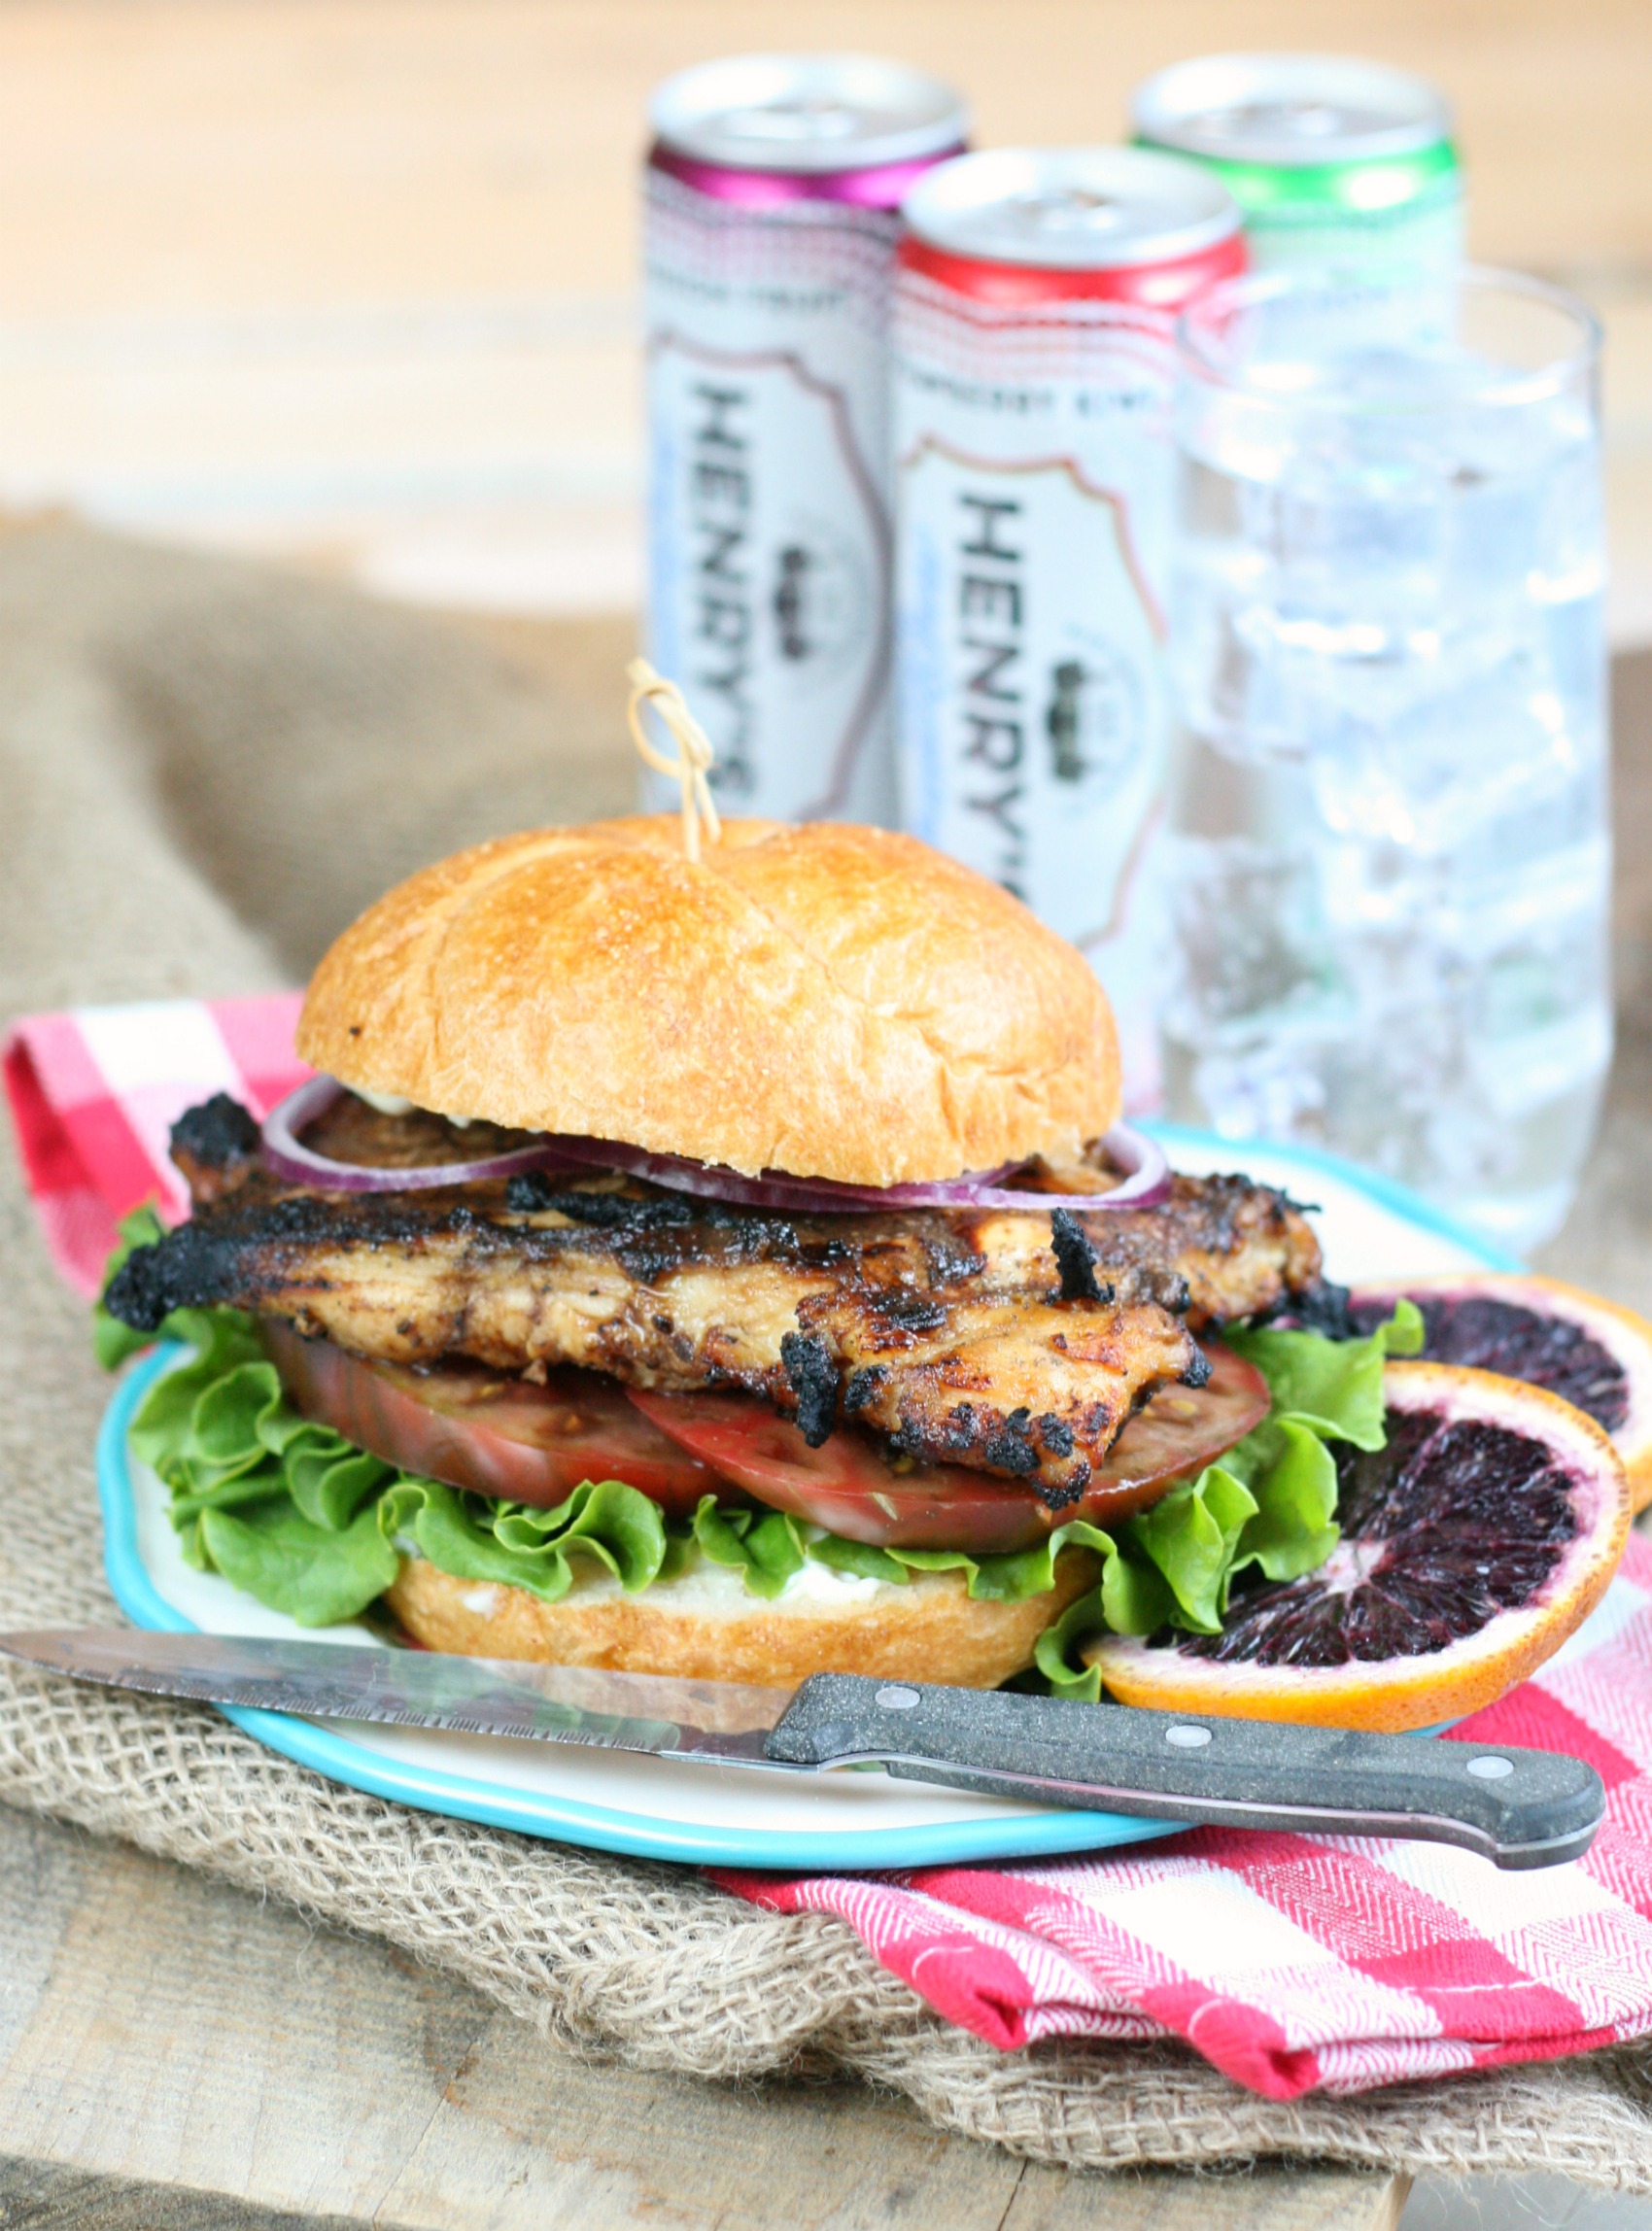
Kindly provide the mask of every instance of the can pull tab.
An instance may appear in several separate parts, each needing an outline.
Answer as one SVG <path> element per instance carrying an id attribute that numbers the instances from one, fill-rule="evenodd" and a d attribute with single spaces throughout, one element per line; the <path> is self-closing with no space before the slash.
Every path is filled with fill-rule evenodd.
<path id="1" fill-rule="evenodd" d="M 700 862 L 702 824 L 708 842 L 720 841 L 720 822 L 706 778 L 714 759 L 714 749 L 704 729 L 691 712 L 679 686 L 660 675 L 647 660 L 637 657 L 629 664 L 626 674 L 632 686 L 627 711 L 632 738 L 639 754 L 648 768 L 680 781 L 684 851 L 691 862 Z M 675 758 L 667 756 L 650 738 L 643 724 L 642 709 L 645 704 L 651 706 L 678 749 Z"/>

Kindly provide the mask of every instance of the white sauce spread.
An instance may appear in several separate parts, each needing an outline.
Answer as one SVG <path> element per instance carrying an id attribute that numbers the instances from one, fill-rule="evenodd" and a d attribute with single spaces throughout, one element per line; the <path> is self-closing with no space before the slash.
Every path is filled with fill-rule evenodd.
<path id="1" fill-rule="evenodd" d="M 701 1558 L 673 1580 L 653 1583 L 641 1597 L 677 1610 L 712 1615 L 765 1609 L 829 1610 L 866 1603 L 895 1585 L 868 1577 L 839 1572 L 811 1559 L 788 1580 L 776 1598 L 759 1599 L 745 1589 L 741 1572 Z M 572 1562 L 575 1575 L 570 1596 L 593 1600 L 622 1595 L 620 1583 L 594 1560 L 575 1558 Z M 460 1598 L 466 1609 L 480 1616 L 490 1616 L 499 1606 L 499 1588 L 492 1584 L 465 1589 Z M 421 1556 L 416 1543 L 398 1536 L 396 1547 L 405 1555 Z M 922 1587 L 927 1576 L 915 1576 L 910 1586 Z"/>
<path id="2" fill-rule="evenodd" d="M 414 1102 L 399 1095 L 378 1092 L 362 1086 L 351 1086 L 354 1096 L 384 1116 L 393 1117 L 406 1116 L 414 1111 Z"/>
<path id="3" fill-rule="evenodd" d="M 400 1095 L 377 1091 L 361 1086 L 350 1086 L 350 1090 L 355 1097 L 382 1115 L 392 1117 L 403 1116 L 418 1111 L 414 1102 Z M 444 1119 L 457 1128 L 467 1128 L 480 1118 L 449 1115 Z"/>

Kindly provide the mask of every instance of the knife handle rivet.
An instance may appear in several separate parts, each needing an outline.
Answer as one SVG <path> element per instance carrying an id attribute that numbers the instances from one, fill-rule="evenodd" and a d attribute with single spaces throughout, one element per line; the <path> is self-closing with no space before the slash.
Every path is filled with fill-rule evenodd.
<path id="1" fill-rule="evenodd" d="M 1209 1744 L 1212 1739 L 1212 1732 L 1207 1728 L 1189 1724 L 1177 1724 L 1165 1730 L 1165 1740 L 1170 1746 L 1186 1749 L 1201 1748 Z"/>
<path id="2" fill-rule="evenodd" d="M 1468 1774 L 1482 1780 L 1500 1780 L 1512 1774 L 1514 1770 L 1513 1762 L 1506 1758 L 1494 1755 L 1482 1755 L 1470 1759 L 1466 1764 L 1466 1770 Z"/>
<path id="3" fill-rule="evenodd" d="M 877 1691 L 876 1703 L 884 1710 L 904 1711 L 915 1708 L 921 1700 L 919 1692 L 910 1687 L 899 1685 L 887 1685 Z"/>

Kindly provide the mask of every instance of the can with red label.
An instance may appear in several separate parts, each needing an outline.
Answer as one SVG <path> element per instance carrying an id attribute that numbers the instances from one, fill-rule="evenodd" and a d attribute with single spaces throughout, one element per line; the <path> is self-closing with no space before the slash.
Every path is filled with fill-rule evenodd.
<path id="1" fill-rule="evenodd" d="M 1088 148 L 970 154 L 933 171 L 908 194 L 895 294 L 893 408 L 897 492 L 897 734 L 905 826 L 1008 886 L 1092 959 L 1118 1013 L 1132 1106 L 1151 1106 L 1157 1094 L 1156 999 L 1166 937 L 1156 853 L 1169 746 L 1164 640 L 1175 471 L 1170 421 L 1175 315 L 1202 288 L 1245 268 L 1239 210 L 1218 179 L 1186 159 L 1135 149 Z"/>
<path id="2" fill-rule="evenodd" d="M 892 824 L 896 808 L 889 704 L 891 579 L 888 406 L 889 305 L 901 197 L 931 166 L 963 147 L 968 117 L 952 90 L 919 71 L 873 56 L 825 54 L 735 56 L 686 71 L 663 84 L 652 101 L 645 233 L 649 434 L 649 550 L 646 638 L 652 664 L 681 686 L 717 752 L 712 781 L 725 809 L 782 818 L 839 817 Z"/>

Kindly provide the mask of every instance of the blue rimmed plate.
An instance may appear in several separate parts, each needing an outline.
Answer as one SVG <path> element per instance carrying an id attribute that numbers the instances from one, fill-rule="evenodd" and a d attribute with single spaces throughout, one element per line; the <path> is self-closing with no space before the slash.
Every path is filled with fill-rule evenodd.
<path id="1" fill-rule="evenodd" d="M 683 1861 L 785 1870 L 835 1871 L 914 1867 L 1117 1846 L 1170 1832 L 1159 1825 L 1108 1813 L 1060 1810 L 928 1788 L 863 1771 L 815 1778 L 772 1776 L 596 1750 L 353 1724 L 323 1723 L 238 1709 L 227 1715 L 268 1746 L 340 1782 L 427 1810 L 601 1849 Z M 1237 1168 L 1315 1202 L 1329 1275 L 1350 1283 L 1512 1264 L 1404 1189 L 1311 1150 L 1235 1145 L 1205 1134 L 1162 1126 L 1158 1132 L 1179 1168 L 1195 1173 Z M 99 1435 L 98 1469 L 110 1583 L 124 1613 L 143 1629 L 296 1635 L 294 1623 L 185 1562 L 166 1514 L 167 1491 L 126 1449 L 130 1420 L 149 1388 L 183 1353 L 172 1347 L 141 1361 L 116 1390 Z M 366 1645 L 377 1640 L 363 1626 L 328 1630 L 330 1640 Z"/>

